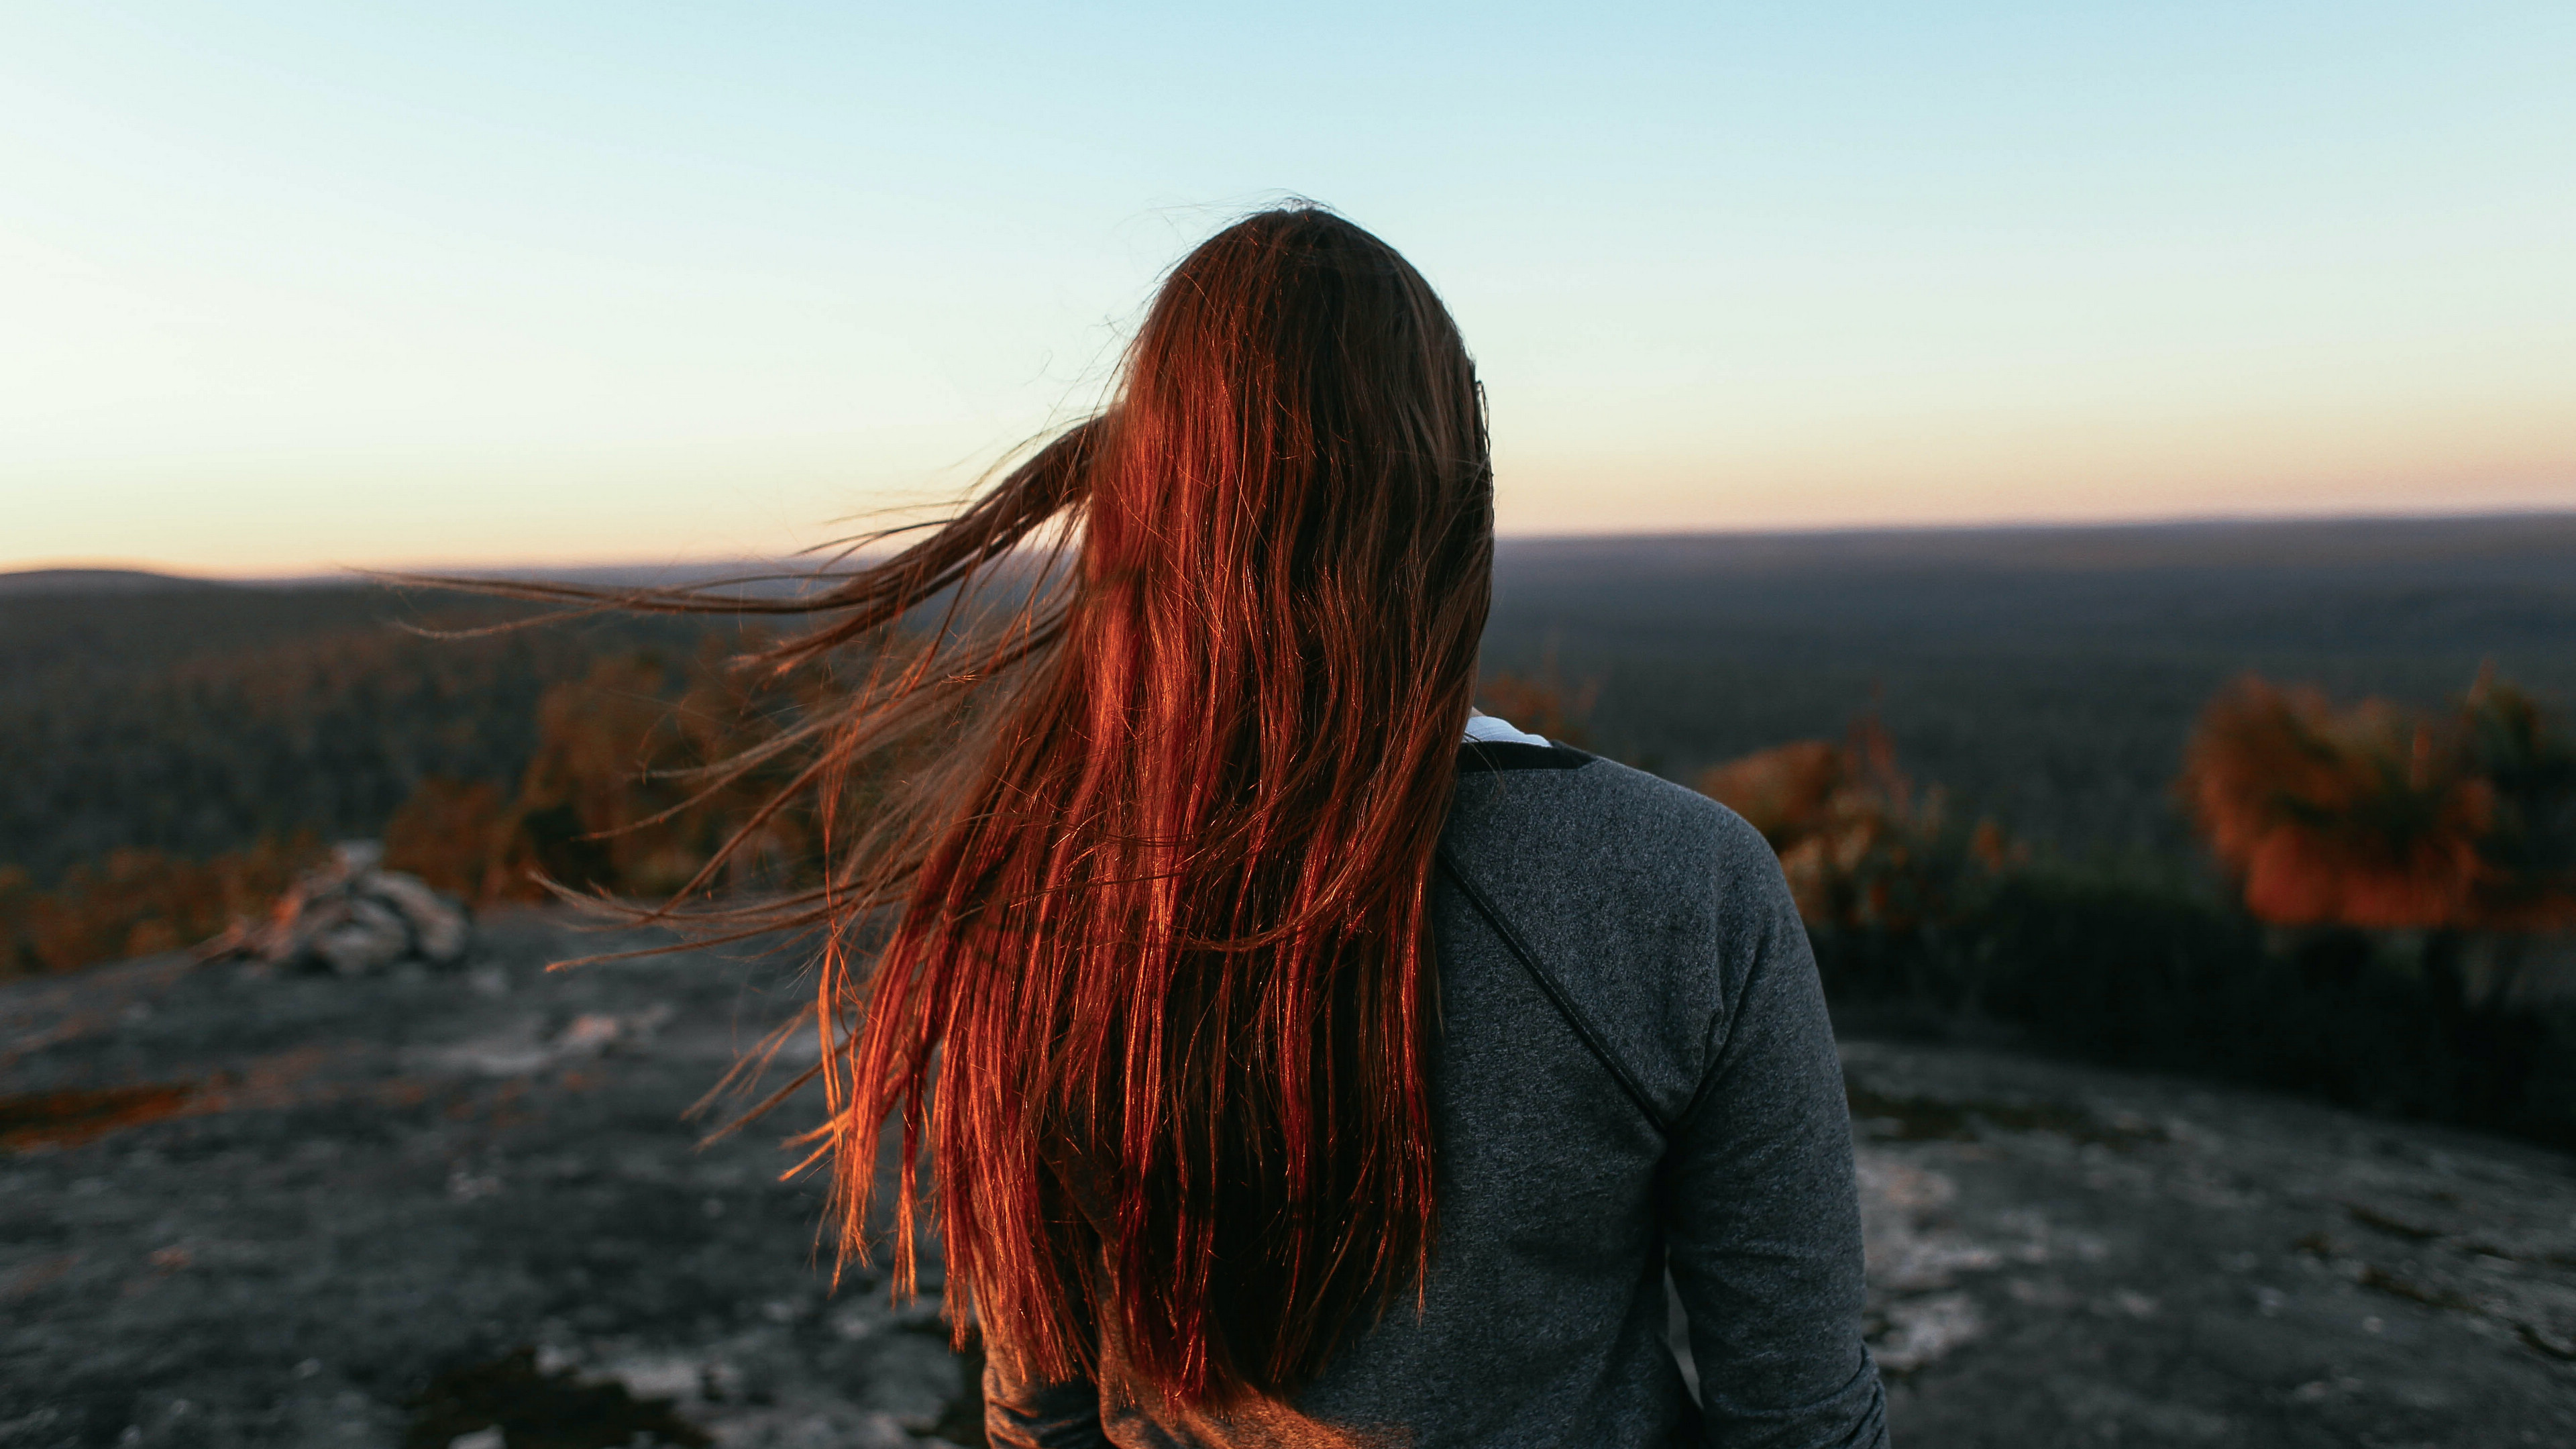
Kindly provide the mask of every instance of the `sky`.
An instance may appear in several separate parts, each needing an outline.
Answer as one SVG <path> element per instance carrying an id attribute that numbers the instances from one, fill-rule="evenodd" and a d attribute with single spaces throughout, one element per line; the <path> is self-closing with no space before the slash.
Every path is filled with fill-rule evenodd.
<path id="1" fill-rule="evenodd" d="M 1294 194 L 1332 205 L 1402 249 L 1444 294 L 1477 358 L 1492 406 L 1500 530 L 1518 535 L 2576 508 L 2576 5 L 2532 3 L 1862 3 L 1637 5 L 286 4 L 234 2 L 0 9 L 0 569 L 104 562 L 233 576 L 349 568 L 768 558 L 963 495 L 1005 451 L 1096 406 L 1159 274 L 1232 216 Z"/>

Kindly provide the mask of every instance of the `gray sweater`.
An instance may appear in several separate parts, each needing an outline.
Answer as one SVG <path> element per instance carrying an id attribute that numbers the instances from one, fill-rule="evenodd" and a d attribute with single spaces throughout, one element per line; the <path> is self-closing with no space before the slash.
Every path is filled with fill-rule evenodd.
<path id="1" fill-rule="evenodd" d="M 1626 1446 L 1681 1444 L 1868 1449 L 1886 1443 L 1880 1383 L 1861 1340 L 1862 1260 L 1846 1105 L 1813 960 L 1775 858 L 1759 835 L 1720 804 L 1657 778 L 1563 747 L 1470 742 L 1434 878 L 1440 1036 L 1433 1077 L 1440 1222 L 1421 1311 L 1408 1300 L 1354 1339 L 1296 1400 L 1217 1416 L 1170 1414 L 1110 1356 L 1100 1383 L 1032 1384 L 1005 1343 L 987 1343 L 986 1428 L 995 1446 Z M 1667 1345 L 1667 1269 L 1687 1313 L 1703 1413 Z"/>

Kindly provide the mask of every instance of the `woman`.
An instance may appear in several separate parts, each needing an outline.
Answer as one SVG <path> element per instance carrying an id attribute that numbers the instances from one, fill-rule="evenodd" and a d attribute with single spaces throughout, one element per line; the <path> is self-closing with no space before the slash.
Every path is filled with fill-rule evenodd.
<path id="1" fill-rule="evenodd" d="M 1657 779 L 1470 714 L 1491 561 L 1491 479 L 1479 387 L 1453 323 L 1425 281 L 1383 242 L 1329 212 L 1300 206 L 1249 216 L 1196 249 L 1162 285 L 1107 410 L 1058 438 L 928 538 L 791 606 L 827 619 L 764 656 L 779 667 L 816 662 L 939 607 L 843 711 L 805 734 L 820 748 L 800 787 L 848 802 L 875 758 L 891 792 L 825 821 L 832 880 L 807 906 L 838 926 L 893 919 L 868 963 L 835 944 L 823 974 L 830 1151 L 841 1226 L 853 1246 L 877 1203 L 881 1124 L 898 1123 L 905 1172 L 893 1190 L 898 1284 L 910 1284 L 917 1199 L 936 1209 L 952 1314 L 986 1346 L 987 1431 L 995 1445 L 1601 1444 L 1868 1445 L 1883 1442 L 1881 1392 L 1858 1332 L 1863 1280 L 1846 1113 L 1811 956 L 1776 863 L 1759 835 L 1716 803 Z M 1667 1270 L 1687 1311 L 1703 1416 L 1667 1343 Z M 1010 599 L 976 626 L 979 582 Z"/>

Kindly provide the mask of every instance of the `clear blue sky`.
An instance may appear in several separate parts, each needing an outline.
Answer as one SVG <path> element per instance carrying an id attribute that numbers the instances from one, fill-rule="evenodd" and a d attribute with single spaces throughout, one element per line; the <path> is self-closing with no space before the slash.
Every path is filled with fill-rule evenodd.
<path id="1" fill-rule="evenodd" d="M 22 5 L 0 25 L 0 568 L 80 558 L 243 573 L 361 564 L 675 558 L 777 552 L 883 503 L 955 493 L 1003 448 L 1093 400 L 1159 270 L 1234 213 L 1291 192 L 1334 204 L 1411 255 L 1451 301 L 1489 382 L 1505 529 L 1525 533 L 2576 505 L 2576 4 L 1792 4 L 1606 7 L 762 5 Z"/>

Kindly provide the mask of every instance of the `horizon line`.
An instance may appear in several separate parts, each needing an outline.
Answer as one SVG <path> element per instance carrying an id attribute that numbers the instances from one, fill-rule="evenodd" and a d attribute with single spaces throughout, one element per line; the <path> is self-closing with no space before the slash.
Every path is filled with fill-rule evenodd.
<path id="1" fill-rule="evenodd" d="M 2576 505 L 2455 510 L 2182 514 L 2121 519 L 2040 519 L 1832 524 L 1781 527 L 1496 531 L 1497 545 L 1712 539 L 1815 539 L 1889 536 L 2116 533 L 2239 527 L 2435 524 L 2555 520 L 2576 521 Z M 658 560 L 632 558 L 553 562 L 323 566 L 313 571 L 232 573 L 185 570 L 153 561 L 86 557 L 36 559 L 0 567 L 0 579 L 51 573 L 141 574 L 175 581 L 264 586 L 303 586 L 364 582 L 369 575 L 414 574 L 497 579 L 587 573 L 698 572 L 773 568 L 792 575 L 797 552 L 765 557 L 712 555 Z"/>

